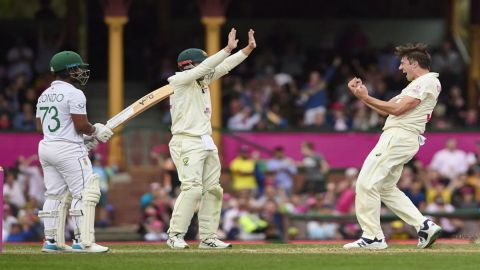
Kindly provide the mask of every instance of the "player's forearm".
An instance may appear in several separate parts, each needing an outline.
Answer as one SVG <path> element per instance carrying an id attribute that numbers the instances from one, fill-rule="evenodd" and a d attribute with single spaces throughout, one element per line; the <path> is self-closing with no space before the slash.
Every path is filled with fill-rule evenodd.
<path id="1" fill-rule="evenodd" d="M 76 129 L 78 133 L 88 135 L 90 136 L 95 132 L 96 128 L 90 123 L 85 123 L 87 124 L 83 125 L 77 129 Z"/>
<path id="2" fill-rule="evenodd" d="M 397 103 L 383 101 L 372 97 L 371 96 L 367 96 L 363 98 L 362 99 L 362 100 L 366 105 L 380 113 L 384 114 L 383 115 L 387 114 L 392 115 L 399 115 L 399 109 L 400 109 Z"/>
<path id="3" fill-rule="evenodd" d="M 215 68 L 215 73 L 212 79 L 213 80 L 217 79 L 225 75 L 226 74 L 241 63 L 247 58 L 247 55 L 245 54 L 241 51 L 238 52 L 228 57 L 221 63 L 216 67 Z"/>
<path id="4" fill-rule="evenodd" d="M 367 106 L 375 111 L 379 114 L 383 116 L 387 116 L 390 115 L 386 112 L 376 108 L 366 103 L 365 103 Z"/>
<path id="5" fill-rule="evenodd" d="M 72 119 L 74 126 L 75 129 L 78 134 L 92 135 L 95 131 L 95 127 L 89 122 L 87 116 L 83 114 L 71 114 Z"/>
<path id="6" fill-rule="evenodd" d="M 241 52 L 242 52 L 247 56 L 249 56 L 253 50 L 254 48 L 254 47 L 247 45 L 246 47 L 241 50 Z"/>

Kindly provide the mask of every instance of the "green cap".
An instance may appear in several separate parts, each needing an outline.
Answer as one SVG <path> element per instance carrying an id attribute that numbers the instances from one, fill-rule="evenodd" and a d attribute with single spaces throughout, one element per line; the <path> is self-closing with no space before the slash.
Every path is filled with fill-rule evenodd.
<path id="1" fill-rule="evenodd" d="M 195 48 L 191 48 L 185 50 L 180 53 L 177 59 L 178 66 L 182 66 L 194 63 L 200 63 L 205 60 L 208 56 L 206 52 L 200 49 Z"/>
<path id="2" fill-rule="evenodd" d="M 56 54 L 51 58 L 50 63 L 50 68 L 51 72 L 56 72 L 61 71 L 68 68 L 77 67 L 85 67 L 89 65 L 83 61 L 80 55 L 75 52 L 71 51 L 63 51 Z"/>

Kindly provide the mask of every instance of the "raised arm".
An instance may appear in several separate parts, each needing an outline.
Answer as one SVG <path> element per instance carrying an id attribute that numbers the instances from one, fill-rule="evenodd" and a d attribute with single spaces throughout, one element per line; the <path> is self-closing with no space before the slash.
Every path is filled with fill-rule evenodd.
<path id="1" fill-rule="evenodd" d="M 236 39 L 236 29 L 232 28 L 228 36 L 228 42 L 226 47 L 220 51 L 213 55 L 209 57 L 196 66 L 192 68 L 176 74 L 168 79 L 169 82 L 173 84 L 186 84 L 201 78 L 210 73 L 223 61 L 231 54 L 232 50 L 236 48 L 238 43 L 238 39 Z"/>
<path id="2" fill-rule="evenodd" d="M 394 98 L 389 101 L 383 101 L 370 96 L 369 95 L 366 86 L 362 84 L 361 80 L 357 78 L 353 78 L 348 84 L 350 91 L 358 98 L 363 101 L 366 105 L 375 110 L 381 112 L 391 115 L 399 116 L 411 110 L 417 106 L 422 101 L 419 99 L 408 96 L 406 96 L 399 98 Z"/>
<path id="3" fill-rule="evenodd" d="M 227 74 L 231 70 L 237 66 L 247 58 L 256 47 L 256 42 L 254 36 L 254 32 L 251 28 L 248 33 L 248 42 L 247 46 L 243 48 L 243 49 L 227 58 L 220 64 L 216 67 L 214 72 L 210 80 L 213 81 Z"/>

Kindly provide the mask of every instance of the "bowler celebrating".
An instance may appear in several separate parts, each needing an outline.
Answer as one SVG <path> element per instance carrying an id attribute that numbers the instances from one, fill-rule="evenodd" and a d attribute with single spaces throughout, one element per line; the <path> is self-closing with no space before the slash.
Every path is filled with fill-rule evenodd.
<path id="1" fill-rule="evenodd" d="M 352 79 L 348 84 L 350 91 L 368 106 L 382 115 L 388 115 L 383 131 L 377 144 L 367 157 L 359 174 L 356 186 L 356 215 L 363 232 L 362 237 L 357 241 L 344 245 L 345 249 L 363 248 L 368 249 L 386 249 L 387 245 L 380 224 L 380 208 L 382 202 L 404 221 L 418 229 L 418 248 L 429 248 L 440 235 L 442 229 L 430 220 L 423 216 L 410 200 L 397 186 L 403 167 L 419 151 L 419 146 L 424 144 L 425 137 L 421 136 L 436 104 L 441 88 L 437 73 L 430 72 L 431 59 L 425 44 L 408 44 L 404 46 L 396 47 L 396 54 L 401 60 L 399 68 L 410 82 L 399 95 L 388 101 L 382 101 L 369 96 L 367 89 L 359 78 Z"/>
<path id="2" fill-rule="evenodd" d="M 182 51 L 179 55 L 177 61 L 180 71 L 168 79 L 174 93 L 170 98 L 170 104 L 172 119 L 171 131 L 173 136 L 169 144 L 170 152 L 178 172 L 181 183 L 181 192 L 176 200 L 168 232 L 169 238 L 166 243 L 173 249 L 184 249 L 189 247 L 184 238 L 198 202 L 200 202 L 198 214 L 199 224 L 200 248 L 227 248 L 232 246 L 218 239 L 216 234 L 219 224 L 221 207 L 223 198 L 223 190 L 220 185 L 219 180 L 221 168 L 217 149 L 211 136 L 212 130 L 210 119 L 212 114 L 209 84 L 213 81 L 223 76 L 247 58 L 256 46 L 253 29 L 248 32 L 248 45 L 240 51 L 230 56 L 232 50 L 237 47 L 236 30 L 232 29 L 228 36 L 228 44 L 224 49 L 207 58 L 207 54 L 202 50 L 193 48 Z"/>

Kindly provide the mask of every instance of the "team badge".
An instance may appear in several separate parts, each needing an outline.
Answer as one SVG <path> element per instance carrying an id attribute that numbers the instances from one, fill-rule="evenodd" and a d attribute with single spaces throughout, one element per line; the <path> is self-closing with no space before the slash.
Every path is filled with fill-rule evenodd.
<path id="1" fill-rule="evenodd" d="M 189 159 L 190 158 L 186 157 L 182 159 L 184 166 L 188 166 L 189 160 Z"/>

